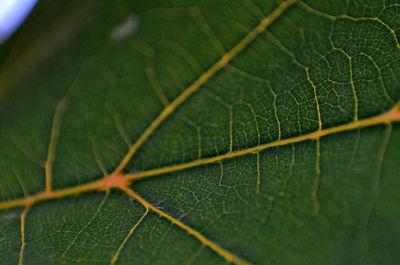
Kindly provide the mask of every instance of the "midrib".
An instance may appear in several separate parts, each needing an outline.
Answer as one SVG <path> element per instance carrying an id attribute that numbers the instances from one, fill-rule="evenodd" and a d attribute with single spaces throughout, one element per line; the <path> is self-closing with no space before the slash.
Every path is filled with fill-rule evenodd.
<path id="1" fill-rule="evenodd" d="M 2 210 L 24 206 L 31 206 L 41 201 L 45 201 L 91 191 L 99 191 L 108 190 L 114 188 L 123 188 L 129 186 L 131 182 L 147 178 L 175 172 L 191 168 L 209 164 L 224 160 L 243 156 L 252 153 L 257 153 L 273 147 L 286 145 L 311 140 L 316 140 L 326 136 L 343 132 L 355 130 L 382 124 L 390 124 L 396 122 L 400 122 L 400 105 L 398 104 L 390 110 L 379 115 L 373 117 L 351 122 L 346 124 L 320 130 L 307 134 L 277 141 L 217 156 L 200 160 L 193 161 L 172 166 L 149 170 L 131 174 L 112 174 L 102 179 L 73 187 L 41 193 L 23 198 L 0 203 L 0 210 Z"/>

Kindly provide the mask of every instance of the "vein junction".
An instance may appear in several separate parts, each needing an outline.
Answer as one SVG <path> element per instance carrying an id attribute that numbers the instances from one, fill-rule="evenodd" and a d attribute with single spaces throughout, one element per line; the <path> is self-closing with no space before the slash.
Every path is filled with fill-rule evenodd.
<path id="1" fill-rule="evenodd" d="M 261 20 L 260 24 L 249 33 L 236 45 L 228 52 L 223 55 L 217 63 L 212 66 L 205 72 L 179 96 L 175 100 L 169 104 L 165 101 L 165 108 L 136 141 L 111 175 L 105 177 L 100 180 L 77 186 L 60 190 L 53 190 L 51 186 L 52 172 L 52 165 L 55 158 L 55 153 L 57 141 L 59 137 L 62 115 L 65 109 L 64 100 L 57 106 L 56 112 L 53 118 L 53 124 L 49 146 L 48 155 L 45 165 L 46 184 L 46 188 L 45 192 L 19 199 L 2 203 L 0 203 L 0 210 L 26 205 L 26 209 L 28 209 L 37 202 L 63 197 L 84 192 L 99 190 L 104 190 L 108 191 L 112 188 L 119 188 L 140 202 L 146 209 L 146 215 L 149 209 L 150 209 L 186 231 L 199 240 L 229 262 L 237 264 L 248 264 L 248 263 L 206 238 L 198 232 L 153 206 L 128 188 L 131 182 L 136 179 L 166 173 L 167 168 L 163 170 L 152 170 L 153 173 L 145 175 L 125 175 L 121 173 L 136 152 L 165 119 L 170 116 L 173 112 L 205 83 L 228 64 L 232 59 L 244 49 L 291 6 L 298 0 L 286 0 L 279 5 L 270 15 Z M 24 244 L 24 222 L 27 210 L 21 216 L 21 233 L 22 237 L 21 256 L 20 263 L 22 263 L 22 259 Z M 134 226 L 124 241 L 111 261 L 113 265 L 117 260 L 120 252 L 128 238 L 135 228 Z M 202 164 L 194 162 L 187 165 L 176 166 L 175 170 L 171 166 L 170 171 L 177 171 L 179 167 L 183 169 L 192 166 L 204 164 L 205 159 Z M 226 157 L 220 156 L 216 161 L 224 159 Z M 214 161 L 209 160 L 208 164 Z"/>
<path id="2" fill-rule="evenodd" d="M 155 176 L 171 173 L 191 168 L 214 163 L 224 160 L 242 156 L 251 153 L 257 153 L 272 147 L 281 146 L 311 140 L 317 140 L 323 137 L 333 134 L 360 129 L 367 127 L 383 124 L 390 124 L 396 122 L 400 122 L 400 105 L 396 105 L 395 107 L 388 111 L 375 117 L 357 120 L 346 124 L 326 129 L 322 129 L 311 133 L 291 138 L 280 140 L 249 148 L 209 158 L 180 164 L 131 174 L 114 173 L 102 179 L 73 187 L 57 190 L 53 190 L 22 198 L 0 203 L 0 210 L 2 210 L 24 206 L 31 206 L 41 201 L 45 201 L 69 196 L 81 193 L 93 191 L 106 191 L 113 188 L 126 189 L 132 182 Z"/>
<path id="3" fill-rule="evenodd" d="M 248 263 L 205 237 L 195 230 L 187 226 L 183 223 L 152 205 L 128 187 L 132 182 L 155 176 L 166 174 L 204 165 L 210 164 L 252 153 L 258 153 L 272 147 L 281 146 L 309 140 L 317 140 L 319 150 L 319 139 L 325 136 L 342 132 L 354 130 L 381 124 L 389 124 L 400 121 L 400 108 L 398 104 L 389 111 L 374 117 L 360 120 L 356 119 L 352 122 L 322 130 L 321 118 L 319 113 L 319 129 L 311 133 L 286 139 L 282 139 L 253 147 L 213 157 L 180 164 L 131 174 L 123 174 L 122 171 L 137 151 L 167 117 L 168 117 L 188 98 L 219 71 L 228 65 L 230 61 L 262 33 L 291 6 L 298 0 L 287 0 L 277 8 L 235 46 L 228 52 L 223 55 L 220 60 L 205 72 L 179 96 L 172 103 L 165 102 L 166 107 L 144 132 L 132 146 L 113 173 L 99 180 L 68 188 L 57 190 L 51 189 L 52 164 L 55 158 L 56 144 L 59 136 L 60 124 L 65 107 L 63 101 L 58 105 L 54 119 L 47 160 L 45 165 L 46 173 L 46 188 L 44 192 L 22 198 L 0 203 L 0 210 L 2 210 L 24 206 L 26 207 L 21 216 L 21 226 L 22 242 L 20 260 L 21 264 L 24 245 L 24 221 L 29 208 L 39 202 L 55 199 L 92 191 L 108 191 L 112 189 L 119 189 L 135 199 L 146 208 L 146 212 L 125 238 L 111 262 L 113 265 L 117 260 L 120 252 L 135 229 L 145 217 L 150 210 L 167 219 L 196 238 L 204 245 L 210 248 L 226 260 L 238 264 L 248 264 Z M 319 205 L 314 205 L 315 211 L 319 210 Z M 310 79 L 307 67 L 307 77 Z M 314 186 L 319 186 L 317 181 Z"/>
<path id="4" fill-rule="evenodd" d="M 24 236 L 24 224 L 28 210 L 36 203 L 86 192 L 95 191 L 105 191 L 109 192 L 110 189 L 120 189 L 143 205 L 146 209 L 145 213 L 139 221 L 130 231 L 118 249 L 115 255 L 111 261 L 111 264 L 115 264 L 123 247 L 131 235 L 150 210 L 167 219 L 200 241 L 203 245 L 208 247 L 214 251 L 224 259 L 235 264 L 246 265 L 249 263 L 210 240 L 194 229 L 186 225 L 179 220 L 169 215 L 148 202 L 138 194 L 129 188 L 130 184 L 134 181 L 150 177 L 174 172 L 198 166 L 205 165 L 217 162 L 221 163 L 222 160 L 238 157 L 251 153 L 258 153 L 272 147 L 285 145 L 310 140 L 315 140 L 319 142 L 320 138 L 332 134 L 359 129 L 376 125 L 385 124 L 391 125 L 394 122 L 400 122 L 400 105 L 397 105 L 387 112 L 374 117 L 356 121 L 346 124 L 326 129 L 322 129 L 306 135 L 285 139 L 222 155 L 210 158 L 152 170 L 131 174 L 114 173 L 100 180 L 69 188 L 58 190 L 50 190 L 31 196 L 6 202 L 0 203 L 0 210 L 8 209 L 22 206 L 26 207 L 21 216 L 21 246 L 19 264 L 22 264 L 25 243 Z M 316 212 L 319 208 L 319 204 L 313 206 Z"/>

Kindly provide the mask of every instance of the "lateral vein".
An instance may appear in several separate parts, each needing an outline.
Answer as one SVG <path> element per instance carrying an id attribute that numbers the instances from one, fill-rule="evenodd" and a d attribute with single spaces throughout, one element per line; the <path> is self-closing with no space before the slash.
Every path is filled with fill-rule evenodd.
<path id="1" fill-rule="evenodd" d="M 22 265 L 23 263 L 23 253 L 25 245 L 25 222 L 26 216 L 30 208 L 28 205 L 23 211 L 21 214 L 20 218 L 21 234 L 21 245 L 18 262 L 18 265 Z"/>
<path id="2" fill-rule="evenodd" d="M 230 252 L 209 239 L 205 237 L 198 231 L 188 226 L 179 220 L 171 216 L 157 208 L 155 206 L 148 202 L 139 195 L 129 188 L 127 187 L 123 187 L 122 190 L 127 194 L 135 199 L 145 207 L 160 215 L 162 217 L 168 220 L 175 225 L 188 232 L 192 236 L 199 240 L 202 244 L 208 247 L 214 251 L 219 255 L 229 262 L 240 265 L 249 265 L 249 263 Z"/>
<path id="3" fill-rule="evenodd" d="M 66 101 L 64 97 L 63 101 L 62 99 L 57 106 L 53 117 L 52 124 L 50 139 L 48 150 L 47 158 L 45 162 L 45 165 L 46 191 L 49 192 L 51 191 L 52 181 L 52 170 L 54 159 L 55 161 L 56 148 L 59 136 L 60 136 L 60 130 L 62 118 L 66 108 Z"/>
<path id="4" fill-rule="evenodd" d="M 288 0 L 284 2 L 269 15 L 262 20 L 258 26 L 257 26 L 240 41 L 240 42 L 224 55 L 212 66 L 205 72 L 171 103 L 165 107 L 163 111 L 159 115 L 142 134 L 132 146 L 115 170 L 114 173 L 119 173 L 124 169 L 131 159 L 132 157 L 143 144 L 147 140 L 166 118 L 170 116 L 173 112 L 205 83 L 219 71 L 225 67 L 229 62 L 263 32 L 291 6 L 298 0 Z"/>

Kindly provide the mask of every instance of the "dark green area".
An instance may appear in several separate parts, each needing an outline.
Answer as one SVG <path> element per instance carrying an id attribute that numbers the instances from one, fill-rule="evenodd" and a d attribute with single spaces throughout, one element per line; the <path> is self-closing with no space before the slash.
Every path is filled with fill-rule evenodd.
<path id="1" fill-rule="evenodd" d="M 172 101 L 203 73 L 250 32 L 262 19 L 278 7 L 281 1 L 254 0 L 182 1 L 41 1 L 22 28 L 0 49 L 0 203 L 45 190 L 44 162 L 47 156 L 52 121 L 57 104 L 64 99 L 66 103 L 53 169 L 53 188 L 60 189 L 96 180 L 113 171 L 130 147 L 164 108 L 154 86 L 158 84 L 168 100 Z M 328 136 L 320 139 L 319 186 L 315 187 L 317 175 L 317 141 L 309 141 L 273 148 L 235 158 L 133 183 L 131 188 L 155 206 L 199 232 L 225 249 L 254 264 L 397 264 L 399 259 L 400 217 L 400 124 L 376 126 Z M 323 129 L 352 122 L 357 112 L 359 120 L 380 114 L 398 104 L 400 97 L 400 5 L 397 0 L 375 1 L 311 1 L 304 1 L 312 10 L 299 3 L 291 7 L 262 34 L 169 116 L 137 152 L 124 172 L 135 172 L 183 163 L 227 153 L 230 149 L 230 127 L 232 127 L 232 150 L 236 151 L 309 133 L 318 130 L 318 115 L 313 84 L 316 88 Z M 29 210 L 26 220 L 23 264 L 108 264 L 131 229 L 146 211 L 143 206 L 118 190 L 108 194 L 92 193 L 40 203 Z M 121 252 L 117 264 L 224 264 L 225 260 L 186 232 L 150 211 L 134 231 Z M 21 247 L 20 214 L 23 209 L 0 211 L 0 264 L 17 264 Z M 133 16 L 138 25 L 135 32 L 122 39 L 113 39 L 113 31 Z M 153 83 L 148 78 L 149 69 L 155 73 Z M 311 195 L 315 188 L 318 201 Z M 308 68 L 311 81 L 306 78 Z"/>

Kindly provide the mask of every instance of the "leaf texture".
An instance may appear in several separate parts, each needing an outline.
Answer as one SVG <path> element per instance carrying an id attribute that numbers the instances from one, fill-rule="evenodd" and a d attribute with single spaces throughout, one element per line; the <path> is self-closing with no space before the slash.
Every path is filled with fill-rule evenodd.
<path id="1" fill-rule="evenodd" d="M 288 0 L 284 1 L 246 0 L 190 1 L 88 1 L 41 1 L 21 30 L 0 49 L 0 259 L 2 264 L 354 264 L 397 264 L 399 259 L 400 217 L 400 109 L 400 4 L 397 0 L 342 1 Z"/>

